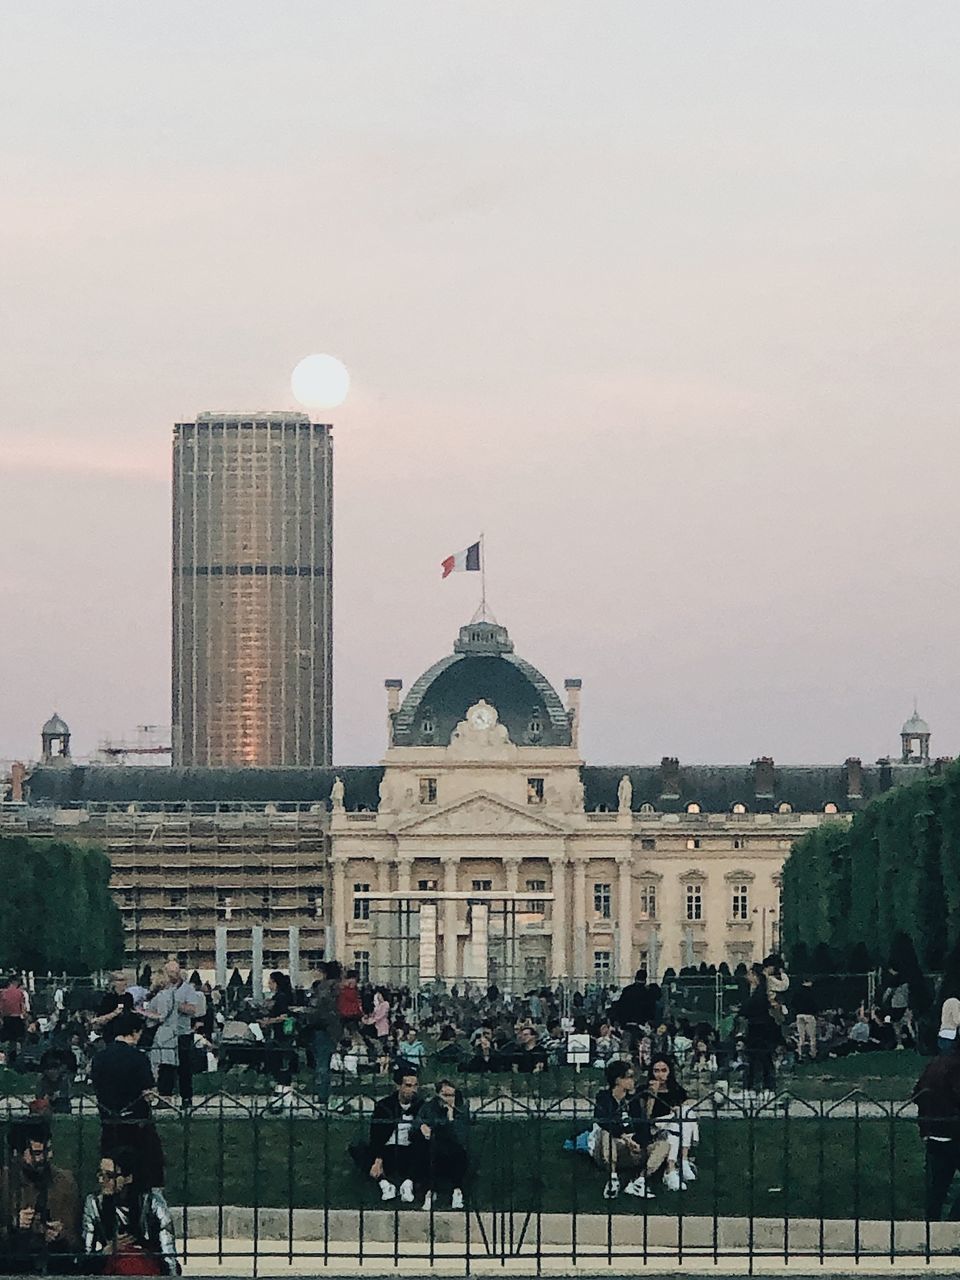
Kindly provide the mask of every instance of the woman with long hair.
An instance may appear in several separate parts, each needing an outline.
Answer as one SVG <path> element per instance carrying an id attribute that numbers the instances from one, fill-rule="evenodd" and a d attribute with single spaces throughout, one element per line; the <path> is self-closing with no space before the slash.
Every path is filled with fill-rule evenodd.
<path id="1" fill-rule="evenodd" d="M 698 1176 L 690 1157 L 690 1148 L 699 1142 L 699 1128 L 693 1112 L 688 1108 L 688 1094 L 676 1077 L 672 1061 L 662 1055 L 656 1055 L 650 1065 L 647 1082 L 646 1103 L 647 1115 L 651 1123 L 653 1134 L 666 1139 L 667 1147 L 663 1184 L 666 1190 L 681 1191 Z"/>
<path id="2" fill-rule="evenodd" d="M 771 1014 L 767 980 L 762 967 L 754 963 L 747 972 L 748 995 L 740 1010 L 747 1022 L 746 1048 L 748 1061 L 747 1088 L 752 1091 L 764 1090 L 772 1093 L 775 1088 L 775 1076 L 773 1058 L 775 1048 L 781 1040 L 780 1032 Z"/>
<path id="3" fill-rule="evenodd" d="M 268 979 L 268 986 L 271 994 L 266 1003 L 266 1016 L 261 1018 L 261 1025 L 271 1029 L 271 1048 L 270 1059 L 275 1080 L 275 1096 L 273 1105 L 286 1106 L 289 1110 L 293 1107 L 292 1078 L 296 1062 L 295 1039 L 296 1024 L 292 1009 L 294 1001 L 294 994 L 289 976 L 279 971 L 272 971 Z"/>

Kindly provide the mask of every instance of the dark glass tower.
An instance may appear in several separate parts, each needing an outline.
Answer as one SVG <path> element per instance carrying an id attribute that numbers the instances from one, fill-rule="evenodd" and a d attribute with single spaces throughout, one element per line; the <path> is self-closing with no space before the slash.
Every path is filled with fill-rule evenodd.
<path id="1" fill-rule="evenodd" d="M 173 653 L 172 708 L 174 766 L 326 766 L 332 759 L 332 431 L 300 413 L 200 414 L 194 422 L 175 425 L 173 456 Z"/>

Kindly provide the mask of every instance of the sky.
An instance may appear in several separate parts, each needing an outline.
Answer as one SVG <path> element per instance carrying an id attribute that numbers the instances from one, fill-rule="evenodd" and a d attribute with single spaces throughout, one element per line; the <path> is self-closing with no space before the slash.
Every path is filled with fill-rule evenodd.
<path id="1" fill-rule="evenodd" d="M 335 760 L 375 762 L 384 751 L 384 677 L 414 678 L 445 652 L 479 603 L 474 574 L 440 580 L 440 559 L 486 534 L 489 604 L 524 656 L 555 682 L 583 678 L 583 756 L 592 763 L 739 762 L 826 763 L 895 753 L 915 696 L 940 756 L 960 752 L 957 445 L 960 206 L 960 6 L 916 0 L 661 2 L 289 0 L 285 3 L 4 0 L 0 23 L 0 758 L 36 756 L 41 724 L 55 708 L 72 726 L 75 754 L 169 717 L 171 425 L 206 409 L 294 409 L 288 374 L 305 353 L 329 350 L 351 369 L 352 395 L 332 416 L 335 432 Z"/>

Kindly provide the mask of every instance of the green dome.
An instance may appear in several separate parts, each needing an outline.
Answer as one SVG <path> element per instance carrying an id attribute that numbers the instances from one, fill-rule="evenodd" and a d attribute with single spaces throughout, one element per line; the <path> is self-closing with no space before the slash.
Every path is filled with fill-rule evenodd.
<path id="1" fill-rule="evenodd" d="M 553 686 L 537 669 L 517 655 L 505 627 L 485 621 L 462 627 L 452 653 L 429 668 L 411 687 L 394 720 L 393 743 L 397 746 L 448 746 L 452 733 L 470 706 L 482 698 L 495 707 L 511 741 L 520 746 L 571 746 L 571 730 L 567 711 Z"/>

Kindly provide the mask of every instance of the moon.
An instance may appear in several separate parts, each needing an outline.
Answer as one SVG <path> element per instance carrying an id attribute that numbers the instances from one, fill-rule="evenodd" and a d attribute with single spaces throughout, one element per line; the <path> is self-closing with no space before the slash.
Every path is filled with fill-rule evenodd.
<path id="1" fill-rule="evenodd" d="M 291 390 L 298 402 L 306 407 L 327 409 L 337 407 L 343 403 L 349 391 L 350 375 L 344 364 L 334 356 L 327 354 L 311 354 L 302 359 L 293 370 L 291 377 Z"/>

